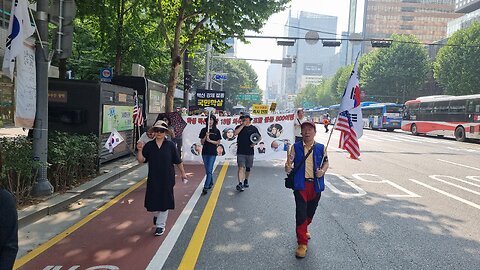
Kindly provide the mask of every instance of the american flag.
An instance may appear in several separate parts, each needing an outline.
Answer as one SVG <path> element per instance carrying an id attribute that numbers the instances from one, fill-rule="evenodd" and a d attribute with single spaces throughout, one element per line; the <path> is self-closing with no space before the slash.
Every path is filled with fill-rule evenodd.
<path id="1" fill-rule="evenodd" d="M 339 144 L 339 148 L 347 150 L 350 154 L 352 159 L 357 159 L 360 155 L 360 150 L 358 142 L 358 138 L 353 126 L 352 118 L 348 111 L 344 111 L 339 114 L 337 118 L 337 121 L 335 129 L 341 131 L 340 139 Z"/>
<path id="2" fill-rule="evenodd" d="M 134 104 L 135 102 L 133 113 L 133 117 L 134 125 L 137 126 L 142 126 L 144 122 L 144 120 L 141 107 L 139 107 L 137 94 L 135 94 L 134 99 Z"/>
<path id="3" fill-rule="evenodd" d="M 339 148 L 347 150 L 349 152 L 352 159 L 357 159 L 360 155 L 360 149 L 358 141 L 363 134 L 363 126 L 362 113 L 360 103 L 360 92 L 358 74 L 358 66 L 356 61 L 353 70 L 346 87 L 339 110 L 339 114 L 335 125 L 335 129 L 341 131 L 339 144 Z"/>

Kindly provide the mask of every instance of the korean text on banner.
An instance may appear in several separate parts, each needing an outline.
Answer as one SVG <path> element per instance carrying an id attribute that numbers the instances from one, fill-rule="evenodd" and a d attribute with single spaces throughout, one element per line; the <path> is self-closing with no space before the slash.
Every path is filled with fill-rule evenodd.
<path id="1" fill-rule="evenodd" d="M 257 115 L 267 115 L 269 112 L 269 106 L 267 105 L 257 104 L 253 104 L 252 107 L 252 114 Z"/>
<path id="2" fill-rule="evenodd" d="M 254 146 L 255 160 L 285 159 L 287 150 L 294 142 L 293 124 L 294 114 L 274 114 L 276 115 L 254 116 L 252 121 L 252 125 L 256 126 L 260 132 L 262 140 Z M 193 116 L 188 116 L 183 118 L 187 123 L 183 133 L 183 161 L 202 161 L 201 151 L 202 146 L 198 137 L 201 130 L 206 126 L 205 117 Z M 217 160 L 236 160 L 237 144 L 237 138 L 234 133 L 235 127 L 241 124 L 239 117 L 218 117 L 218 122 L 217 127 L 220 131 L 222 137 L 221 143 L 217 148 Z"/>
<path id="3" fill-rule="evenodd" d="M 17 79 L 15 84 L 16 92 L 15 123 L 15 127 L 33 128 L 36 111 L 36 76 L 35 53 L 33 44 L 30 46 L 23 46 L 22 53 L 18 56 L 17 69 Z"/>

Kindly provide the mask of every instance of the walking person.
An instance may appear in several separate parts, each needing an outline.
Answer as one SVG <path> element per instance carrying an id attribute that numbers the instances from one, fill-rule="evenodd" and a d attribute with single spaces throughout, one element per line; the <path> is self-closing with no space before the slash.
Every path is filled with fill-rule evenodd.
<path id="1" fill-rule="evenodd" d="M 148 142 L 154 140 L 155 138 L 155 134 L 154 129 L 153 127 L 149 127 L 147 131 L 142 134 L 137 142 L 137 144 L 142 143 L 144 145 Z"/>
<path id="2" fill-rule="evenodd" d="M 176 164 L 185 183 L 187 182 L 184 168 L 174 143 L 166 139 L 165 136 L 169 129 L 167 123 L 159 119 L 154 125 L 155 139 L 145 144 L 137 144 L 137 160 L 141 163 L 148 163 L 148 175 L 144 207 L 150 212 L 156 212 L 153 221 L 156 226 L 155 236 L 159 236 L 163 234 L 165 230 L 165 226 L 168 215 L 168 210 L 175 207 L 174 201 L 175 169 L 173 165 Z"/>
<path id="3" fill-rule="evenodd" d="M 11 193 L 5 189 L 0 185 L 0 215 L 1 219 L 0 226 L 0 270 L 9 270 L 13 269 L 13 268 L 18 250 L 18 218 L 15 199 Z"/>
<path id="4" fill-rule="evenodd" d="M 328 113 L 327 113 L 323 115 L 323 122 L 325 130 L 325 133 L 328 133 L 329 131 L 329 127 L 328 129 L 330 122 L 330 117 Z"/>
<path id="5" fill-rule="evenodd" d="M 217 148 L 221 142 L 221 135 L 220 131 L 217 127 L 217 120 L 215 115 L 211 114 L 209 118 L 206 119 L 206 126 L 200 132 L 199 137 L 203 146 L 202 149 L 202 157 L 204 164 L 206 174 L 206 178 L 202 192 L 203 195 L 207 194 L 209 189 L 211 189 L 213 185 L 213 169 L 216 158 L 218 154 Z"/>
<path id="6" fill-rule="evenodd" d="M 293 191 L 295 199 L 296 209 L 296 224 L 297 248 L 295 254 L 297 258 L 303 258 L 306 256 L 308 241 L 311 236 L 307 228 L 311 223 L 315 214 L 322 192 L 325 187 L 324 180 L 324 176 L 329 166 L 328 159 L 326 154 L 324 145 L 314 141 L 316 130 L 315 124 L 310 122 L 305 122 L 301 124 L 302 141 L 295 143 L 287 154 L 287 160 L 285 166 L 285 172 L 290 173 L 295 167 L 294 184 Z"/>
<path id="7" fill-rule="evenodd" d="M 241 117 L 242 124 L 237 126 L 235 129 L 235 134 L 237 137 L 237 146 L 238 184 L 236 187 L 236 189 L 241 192 L 245 190 L 243 189 L 249 187 L 249 183 L 248 179 L 253 166 L 254 152 L 254 148 L 255 144 L 250 139 L 251 135 L 256 133 L 260 134 L 257 128 L 251 124 L 252 119 L 250 115 L 246 114 Z"/>
<path id="8" fill-rule="evenodd" d="M 295 115 L 294 124 L 294 128 L 295 142 L 303 141 L 302 140 L 301 129 L 301 124 L 306 121 L 306 118 L 304 116 L 304 109 L 302 108 L 298 108 Z"/>

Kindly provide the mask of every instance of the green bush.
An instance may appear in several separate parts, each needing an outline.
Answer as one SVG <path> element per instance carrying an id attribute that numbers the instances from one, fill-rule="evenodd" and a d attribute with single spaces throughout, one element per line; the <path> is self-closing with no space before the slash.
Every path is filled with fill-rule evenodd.
<path id="1" fill-rule="evenodd" d="M 98 139 L 93 135 L 88 136 L 67 134 L 66 133 L 55 132 L 49 135 L 49 140 L 48 161 L 50 165 L 48 173 L 48 177 L 56 192 L 57 191 L 65 190 L 82 183 L 86 178 L 95 175 L 97 171 L 98 151 Z"/>
<path id="2" fill-rule="evenodd" d="M 22 199 L 28 197 L 32 188 L 36 175 L 36 169 L 40 164 L 40 163 L 32 159 L 33 154 L 32 151 L 32 143 L 30 139 L 24 136 L 20 136 L 12 138 L 0 138 L 0 182 L 4 187 L 12 192 L 20 203 Z"/>
<path id="3" fill-rule="evenodd" d="M 98 138 L 93 135 L 86 136 L 82 135 L 75 135 L 64 133 L 54 132 L 49 134 L 48 151 L 48 179 L 53 186 L 55 191 L 64 191 L 80 184 L 96 174 L 98 170 Z M 41 163 L 33 160 L 32 142 L 30 138 L 23 136 L 19 136 L 14 138 L 0 138 L 0 184 L 14 193 L 19 203 L 24 202 L 30 195 L 36 176 L 36 172 Z"/>

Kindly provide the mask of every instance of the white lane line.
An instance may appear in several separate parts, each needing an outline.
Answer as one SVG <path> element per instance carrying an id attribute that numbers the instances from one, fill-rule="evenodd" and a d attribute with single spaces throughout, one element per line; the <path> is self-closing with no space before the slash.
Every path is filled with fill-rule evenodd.
<path id="1" fill-rule="evenodd" d="M 464 187 L 459 185 L 454 184 L 447 181 L 436 178 L 431 177 L 433 178 L 431 179 L 433 179 L 446 184 L 466 191 L 477 195 L 480 195 L 480 192 L 475 191 Z"/>
<path id="2" fill-rule="evenodd" d="M 147 267 L 146 270 L 155 270 L 162 269 L 169 255 L 177 241 L 196 204 L 200 198 L 206 176 L 205 176 L 197 188 L 180 215 L 176 221 L 174 225 L 162 244 L 159 248 Z M 217 166 L 219 162 L 216 160 L 213 171 L 215 171 Z"/>
<path id="3" fill-rule="evenodd" d="M 333 173 L 328 173 L 328 175 L 332 175 L 337 177 L 343 181 L 358 192 L 359 193 L 346 193 L 341 191 L 337 188 L 330 182 L 326 179 L 323 181 L 325 181 L 325 185 L 335 193 L 345 196 L 363 196 L 367 194 L 364 190 L 345 177 L 341 175 Z"/>
<path id="4" fill-rule="evenodd" d="M 359 139 L 360 141 L 365 140 L 369 140 L 379 142 L 383 141 L 382 140 L 378 139 L 375 139 L 371 137 L 364 135 Z"/>
<path id="5" fill-rule="evenodd" d="M 417 180 L 413 179 L 408 179 L 411 181 L 420 185 L 444 195 L 461 202 L 478 209 L 480 210 L 480 205 L 474 203 L 459 197 L 451 194 L 444 191 L 431 186 Z"/>
<path id="6" fill-rule="evenodd" d="M 480 171 L 480 168 L 478 168 L 470 166 L 457 163 L 441 159 L 436 159 L 439 161 L 455 165 L 471 169 L 475 170 Z"/>
<path id="7" fill-rule="evenodd" d="M 423 142 L 422 141 L 412 140 L 407 138 L 403 138 L 399 136 L 391 136 L 397 140 L 406 142 L 415 143 L 423 144 Z"/>
<path id="8" fill-rule="evenodd" d="M 480 187 L 480 185 L 478 184 L 472 183 L 468 181 L 460 179 L 455 177 L 443 175 L 433 175 L 429 176 L 429 177 L 436 180 L 441 181 L 440 178 L 443 177 L 448 178 L 464 183 L 477 187 Z"/>
<path id="9" fill-rule="evenodd" d="M 466 178 L 472 180 L 473 181 L 480 182 L 480 176 L 466 176 Z"/>

